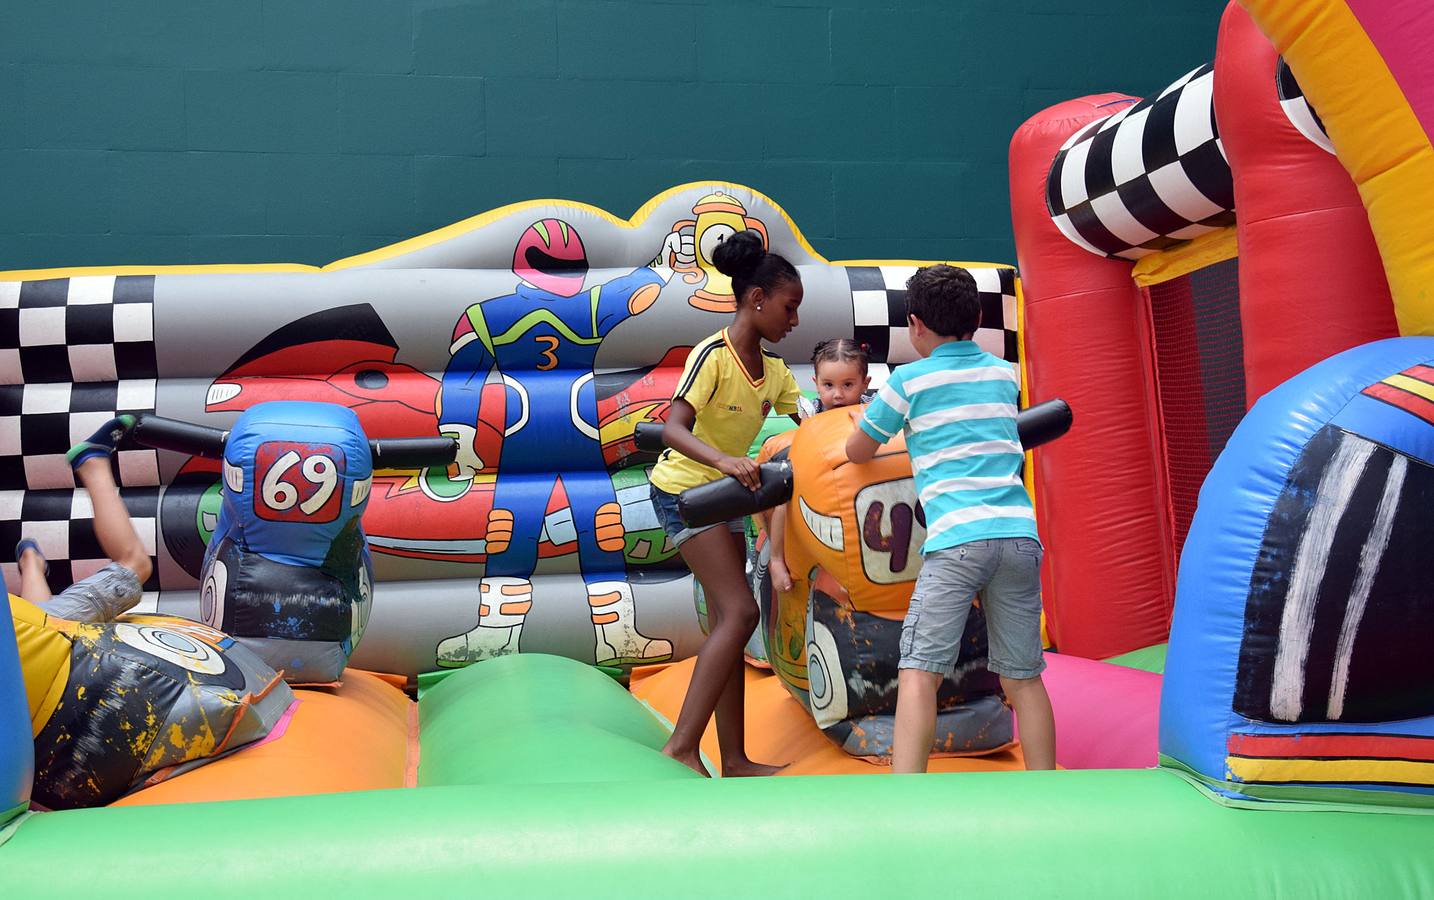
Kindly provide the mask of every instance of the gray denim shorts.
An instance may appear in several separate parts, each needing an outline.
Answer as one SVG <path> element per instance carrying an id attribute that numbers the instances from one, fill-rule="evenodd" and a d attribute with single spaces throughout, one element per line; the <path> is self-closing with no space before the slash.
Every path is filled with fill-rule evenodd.
<path id="1" fill-rule="evenodd" d="M 725 524 L 730 531 L 740 535 L 745 533 L 745 518 L 733 519 L 726 522 L 694 528 L 689 528 L 684 524 L 678 511 L 677 496 L 650 485 L 650 496 L 660 524 L 674 547 L 679 547 L 688 540 L 700 533 Z"/>
<path id="2" fill-rule="evenodd" d="M 1040 569 L 1043 553 L 1040 542 L 1027 538 L 999 538 L 971 542 L 925 555 L 902 630 L 900 667 L 946 674 L 953 670 L 974 596 L 980 595 L 987 624 L 989 651 L 988 670 L 1012 679 L 1036 678 L 1045 668 L 1040 630 Z"/>
<path id="3" fill-rule="evenodd" d="M 138 604 L 143 597 L 143 588 L 134 571 L 118 563 L 112 562 L 94 574 L 76 582 L 40 605 L 47 614 L 72 621 L 94 623 L 111 621 Z"/>

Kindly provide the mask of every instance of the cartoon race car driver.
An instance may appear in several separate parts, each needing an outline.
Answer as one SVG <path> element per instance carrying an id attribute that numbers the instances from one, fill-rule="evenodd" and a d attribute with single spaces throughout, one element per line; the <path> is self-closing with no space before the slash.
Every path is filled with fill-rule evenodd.
<path id="1" fill-rule="evenodd" d="M 570 507 L 595 636 L 597 663 L 618 665 L 667 659 L 673 651 L 670 641 L 645 636 L 637 630 L 632 589 L 626 578 L 621 513 L 599 442 L 593 368 L 600 342 L 615 326 L 652 306 L 667 279 L 646 267 L 585 290 L 588 263 L 580 236 L 568 223 L 550 217 L 530 225 L 516 246 L 512 271 L 521 279 L 514 293 L 472 304 L 456 325 L 439 397 L 439 432 L 457 438 L 459 479 L 493 467 L 482 455 L 484 420 L 494 420 L 503 433 L 493 505 L 486 531 L 486 570 L 480 588 L 478 623 L 468 632 L 443 639 L 437 647 L 437 665 L 453 667 L 516 651 L 533 595 L 532 581 L 546 510 L 560 484 Z M 483 387 L 495 369 L 505 386 L 505 410 L 482 409 Z"/>

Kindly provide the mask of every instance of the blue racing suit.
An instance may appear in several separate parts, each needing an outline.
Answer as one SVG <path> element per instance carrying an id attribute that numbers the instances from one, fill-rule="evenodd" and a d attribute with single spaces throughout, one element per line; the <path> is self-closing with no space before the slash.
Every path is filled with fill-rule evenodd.
<path id="1" fill-rule="evenodd" d="M 623 551 L 599 548 L 594 523 L 600 506 L 617 503 L 597 432 L 597 405 L 593 380 L 595 358 L 603 338 L 617 325 L 651 305 L 664 282 L 652 269 L 642 268 L 567 298 L 521 282 L 515 292 L 471 305 L 455 329 L 451 359 L 442 378 L 439 413 L 440 431 L 449 424 L 471 427 L 480 420 L 481 390 L 495 367 L 505 383 L 507 404 L 493 508 L 511 511 L 514 529 L 508 547 L 488 555 L 484 575 L 528 578 L 534 572 L 547 506 L 560 478 L 568 500 L 576 535 L 548 535 L 554 545 L 576 540 L 581 571 L 586 583 L 625 575 Z"/>

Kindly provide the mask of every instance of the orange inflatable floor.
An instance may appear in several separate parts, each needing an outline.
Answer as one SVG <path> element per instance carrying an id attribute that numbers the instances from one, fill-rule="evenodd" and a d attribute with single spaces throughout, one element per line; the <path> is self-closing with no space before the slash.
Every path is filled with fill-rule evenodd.
<path id="1" fill-rule="evenodd" d="M 850 756 L 825 737 L 808 714 L 771 671 L 744 665 L 746 681 L 746 741 L 749 757 L 758 762 L 787 765 L 783 775 L 822 774 L 873 774 L 890 772 L 889 767 Z M 669 665 L 640 668 L 632 672 L 631 692 L 670 723 L 676 720 L 696 660 L 690 659 Z M 962 772 L 1024 769 L 1024 761 L 1018 745 L 1006 750 L 980 757 L 940 757 L 930 760 L 929 772 Z M 710 722 L 700 746 L 712 764 L 721 765 L 714 724 Z"/>
<path id="2" fill-rule="evenodd" d="M 281 737 L 247 748 L 124 797 L 113 806 L 180 803 L 395 788 L 412 785 L 417 763 L 417 706 L 400 690 L 376 674 L 348 669 L 339 687 L 295 689 L 297 703 Z"/>

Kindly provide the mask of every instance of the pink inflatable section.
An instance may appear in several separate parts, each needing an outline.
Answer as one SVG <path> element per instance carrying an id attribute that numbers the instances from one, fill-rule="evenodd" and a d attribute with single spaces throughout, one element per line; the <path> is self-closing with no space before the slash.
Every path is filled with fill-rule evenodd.
<path id="1" fill-rule="evenodd" d="M 1042 677 L 1054 710 L 1057 740 L 1057 765 L 1067 769 L 1121 769 L 1153 767 L 1157 761 L 1158 716 L 1162 675 L 1104 662 L 1046 652 L 1047 669 Z"/>

